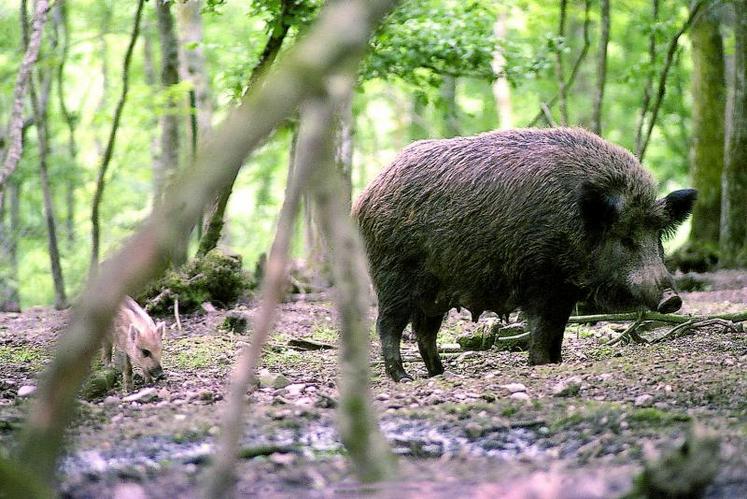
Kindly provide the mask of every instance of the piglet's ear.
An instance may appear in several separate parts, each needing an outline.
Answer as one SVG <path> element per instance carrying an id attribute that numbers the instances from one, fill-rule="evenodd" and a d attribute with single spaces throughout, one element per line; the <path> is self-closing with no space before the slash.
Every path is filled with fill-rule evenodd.
<path id="1" fill-rule="evenodd" d="M 671 192 L 664 198 L 657 201 L 657 205 L 659 205 L 663 208 L 665 219 L 663 228 L 665 232 L 672 232 L 683 222 L 684 222 L 691 213 L 695 202 L 697 198 L 697 191 L 694 189 L 682 189 Z"/>
<path id="2" fill-rule="evenodd" d="M 601 187 L 589 182 L 585 182 L 579 186 L 577 193 L 577 199 L 583 221 L 587 229 L 591 232 L 602 231 L 609 227 L 618 219 L 622 203 L 621 197 L 617 195 L 612 195 L 604 191 Z"/>
<path id="3" fill-rule="evenodd" d="M 159 321 L 156 326 L 156 332 L 161 339 L 165 339 L 166 335 L 166 329 L 165 324 L 163 321 Z"/>
<path id="4" fill-rule="evenodd" d="M 128 331 L 128 335 L 131 341 L 137 341 L 140 332 L 135 325 L 131 324 L 130 323 Z"/>

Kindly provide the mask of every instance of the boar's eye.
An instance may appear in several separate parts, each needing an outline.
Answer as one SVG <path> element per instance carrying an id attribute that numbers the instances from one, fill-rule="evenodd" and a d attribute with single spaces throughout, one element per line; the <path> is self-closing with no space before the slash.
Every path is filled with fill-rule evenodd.
<path id="1" fill-rule="evenodd" d="M 151 356 L 151 352 L 149 350 L 145 349 L 141 349 L 142 356 L 147 358 Z"/>
<path id="2" fill-rule="evenodd" d="M 628 249 L 635 249 L 637 248 L 637 244 L 634 238 L 627 236 L 622 238 L 622 244 Z"/>

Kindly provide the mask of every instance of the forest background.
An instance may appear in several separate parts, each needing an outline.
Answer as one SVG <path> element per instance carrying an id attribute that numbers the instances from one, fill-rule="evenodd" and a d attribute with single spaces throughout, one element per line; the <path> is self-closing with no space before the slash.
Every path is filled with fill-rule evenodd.
<path id="1" fill-rule="evenodd" d="M 733 202 L 747 187 L 747 160 L 728 147 L 747 136 L 745 73 L 747 19 L 744 1 L 588 0 L 520 0 L 492 1 L 412 0 L 404 2 L 377 31 L 360 71 L 356 88 L 337 120 L 338 166 L 348 180 L 349 191 L 341 194 L 352 199 L 403 146 L 416 139 L 473 134 L 503 127 L 582 125 L 637 154 L 660 182 L 661 192 L 692 185 L 702 192 L 692 225 L 683 227 L 667 246 L 698 253 L 696 269 L 744 264 L 747 259 L 745 203 Z M 56 1 L 50 5 L 30 89 L 22 107 L 23 152 L 17 167 L 2 183 L 0 210 L 0 306 L 65 305 L 81 291 L 92 264 L 109 256 L 158 203 L 164 187 L 179 169 L 188 168 L 200 137 L 248 92 L 260 73 L 278 59 L 318 14 L 322 1 L 312 0 L 146 2 L 136 37 L 132 37 L 136 2 Z M 221 243 L 240 254 L 250 270 L 269 246 L 283 198 L 297 123 L 291 119 L 276 131 L 240 172 L 228 202 Z M 0 0 L 0 122 L 11 124 L 16 78 L 28 38 L 28 23 L 38 2 Z M 320 267 L 323 257 L 310 203 L 306 202 L 293 244 L 293 255 L 310 268 Z M 0 132 L 0 147 L 6 167 L 11 133 Z M 195 229 L 189 253 L 191 257 L 209 230 Z"/>

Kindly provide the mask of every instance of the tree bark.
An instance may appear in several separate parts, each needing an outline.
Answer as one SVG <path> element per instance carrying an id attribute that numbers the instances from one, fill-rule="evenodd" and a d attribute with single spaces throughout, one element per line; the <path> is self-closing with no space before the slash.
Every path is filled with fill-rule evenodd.
<path id="1" fill-rule="evenodd" d="M 304 159 L 316 163 L 309 186 L 312 193 L 322 229 L 329 243 L 336 291 L 335 296 L 342 326 L 339 385 L 340 389 L 339 428 L 341 438 L 355 466 L 357 477 L 364 482 L 372 482 L 392 478 L 395 473 L 395 462 L 390 450 L 378 427 L 370 399 L 368 344 L 369 323 L 367 319 L 370 300 L 366 264 L 361 243 L 349 215 L 349 208 L 338 192 L 344 188 L 345 180 L 333 162 L 334 134 L 329 125 L 335 112 L 334 98 L 319 98 L 309 103 L 303 116 L 301 138 L 299 148 Z M 316 147 L 317 151 L 311 151 L 309 146 Z M 350 97 L 342 96 L 343 102 Z"/>
<path id="2" fill-rule="evenodd" d="M 560 112 L 560 121 L 563 126 L 569 124 L 567 102 L 567 91 L 565 77 L 564 61 L 562 47 L 556 47 L 556 61 L 555 68 L 558 85 L 558 100 Z M 558 39 L 562 41 L 564 47 L 566 43 L 566 29 L 567 7 L 567 0 L 560 0 L 559 9 Z"/>
<path id="3" fill-rule="evenodd" d="M 153 36 L 152 25 L 147 20 L 143 20 L 143 25 L 141 29 L 143 41 L 143 62 L 145 82 L 155 95 L 158 92 L 153 52 L 152 41 Z M 159 138 L 158 134 L 152 133 L 150 136 L 150 143 L 151 161 L 153 176 L 153 191 L 156 192 L 156 179 L 162 169 L 160 162 L 160 157 Z M 157 130 L 159 121 L 157 116 L 152 115 L 148 120 L 152 130 Z M 154 197 L 153 207 L 157 198 Z"/>
<path id="4" fill-rule="evenodd" d="M 747 0 L 735 0 L 734 5 L 735 20 L 734 29 L 734 66 L 729 97 L 724 164 L 722 176 L 722 194 L 720 240 L 720 264 L 724 267 L 747 267 L 747 51 Z"/>
<path id="5" fill-rule="evenodd" d="M 289 27 L 286 17 L 288 16 L 291 5 L 290 0 L 282 0 L 280 14 L 274 21 L 272 29 L 258 62 L 252 70 L 249 78 L 245 95 L 249 93 L 254 89 L 259 78 L 271 67 L 279 52 L 287 34 Z M 235 177 L 226 189 L 219 194 L 211 204 L 206 213 L 202 236 L 199 242 L 197 253 L 198 256 L 204 255 L 217 246 L 223 231 L 225 211 L 235 182 Z"/>
<path id="6" fill-rule="evenodd" d="M 51 68 L 39 69 L 39 79 L 41 83 L 40 94 L 36 93 L 34 80 L 32 75 L 29 82 L 29 96 L 31 101 L 38 140 L 40 185 L 42 190 L 44 214 L 47 230 L 48 251 L 55 297 L 55 308 L 59 310 L 67 308 L 68 304 L 65 289 L 63 272 L 61 267 L 53 200 L 49 182 L 48 165 L 48 160 L 50 152 L 49 137 L 48 110 L 52 79 Z M 26 36 L 27 32 L 26 24 L 27 20 L 26 9 L 26 1 L 21 1 L 21 20 L 23 24 L 24 44 L 27 47 L 30 41 Z M 54 29 L 50 38 L 50 52 L 54 53 L 57 46 L 57 33 Z"/>
<path id="7" fill-rule="evenodd" d="M 166 101 L 166 107 L 161 117 L 160 160 L 159 165 L 161 169 L 156 174 L 155 178 L 154 207 L 159 204 L 169 177 L 178 171 L 180 149 L 179 136 L 180 132 L 179 119 L 179 110 L 180 104 L 171 94 L 171 87 L 179 83 L 179 75 L 178 44 L 174 27 L 174 20 L 171 10 L 171 2 L 158 0 L 155 2 L 161 57 L 161 71 L 160 75 L 161 89 L 168 97 Z"/>
<path id="8" fill-rule="evenodd" d="M 636 136 L 635 141 L 636 155 L 639 156 L 642 144 L 645 121 L 651 102 L 656 65 L 657 47 L 656 30 L 651 29 L 649 36 L 648 57 L 650 66 L 644 87 L 641 107 L 636 128 Z M 657 25 L 659 18 L 659 0 L 652 0 L 652 14 L 651 25 Z"/>
<path id="9" fill-rule="evenodd" d="M 492 89 L 498 114 L 500 129 L 511 129 L 513 121 L 512 116 L 511 91 L 509 83 L 505 73 L 506 60 L 501 50 L 498 47 L 493 54 L 492 67 L 496 78 L 492 86 Z M 494 25 L 494 35 L 497 40 L 503 40 L 507 37 L 506 20 L 507 16 L 504 10 L 498 16 Z"/>
<path id="10" fill-rule="evenodd" d="M 77 145 L 75 135 L 78 119 L 67 107 L 65 100 L 65 65 L 69 54 L 70 38 L 69 24 L 67 11 L 68 5 L 64 0 L 60 0 L 54 5 L 53 16 L 53 22 L 62 29 L 62 45 L 59 64 L 57 68 L 57 90 L 59 109 L 68 130 L 68 152 L 71 163 L 65 178 L 65 202 L 66 208 L 65 223 L 67 247 L 71 250 L 76 238 L 75 229 L 75 219 L 76 207 L 75 192 L 77 184 Z"/>
<path id="11" fill-rule="evenodd" d="M 193 168 L 185 169 L 168 190 L 162 205 L 88 283 L 71 318 L 70 324 L 58 343 L 55 357 L 43 374 L 25 426 L 22 431 L 12 465 L 30 478 L 28 483 L 39 487 L 52 482 L 58 456 L 62 450 L 64 432 L 73 414 L 75 395 L 124 295 L 135 293 L 165 269 L 168 256 L 176 246 L 184 246 L 187 230 L 195 224 L 205 205 L 219 192 L 223 191 L 235 177 L 249 152 L 258 147 L 278 124 L 292 114 L 303 100 L 323 89 L 329 74 L 357 65 L 368 45 L 368 38 L 376 25 L 394 4 L 391 0 L 348 0 L 329 4 L 313 28 L 287 55 L 265 84 L 257 87 L 238 108 L 232 110 L 199 152 Z M 231 390 L 243 398 L 248 385 Z"/>
<path id="12" fill-rule="evenodd" d="M 449 138 L 458 136 L 460 132 L 459 125 L 459 118 L 458 107 L 456 99 L 456 85 L 457 81 L 455 77 L 447 75 L 443 77 L 443 82 L 440 89 L 440 95 L 444 108 L 443 121 L 444 137 Z"/>
<path id="13" fill-rule="evenodd" d="M 724 159 L 724 135 L 726 88 L 723 45 L 719 27 L 719 20 L 712 12 L 706 11 L 695 20 L 690 33 L 692 64 L 691 92 L 692 96 L 692 126 L 690 152 L 690 170 L 694 188 L 698 189 L 698 197 L 693 210 L 689 240 L 690 244 L 718 246 L 721 202 L 721 177 Z"/>
<path id="14" fill-rule="evenodd" d="M 105 186 L 106 176 L 113 154 L 118 130 L 129 88 L 129 70 L 133 52 L 139 33 L 144 0 L 139 0 L 133 23 L 133 27 L 123 63 L 122 76 L 122 87 L 120 97 L 116 106 L 108 139 L 101 160 L 97 176 L 96 186 L 92 202 L 91 219 L 92 230 L 91 234 L 92 240 L 92 247 L 90 271 L 94 274 L 97 270 L 100 254 L 100 217 L 99 212 Z"/>
<path id="15" fill-rule="evenodd" d="M 592 124 L 592 131 L 598 135 L 602 136 L 602 116 L 603 100 L 606 81 L 607 63 L 607 48 L 609 39 L 610 27 L 610 9 L 609 0 L 600 0 L 600 30 L 599 49 L 597 61 L 597 84 L 595 90 L 593 101 Z"/>
<path id="16" fill-rule="evenodd" d="M 19 184 L 14 180 L 10 180 L 6 186 L 6 195 L 0 202 L 0 312 L 21 312 L 20 304 L 17 248 L 19 229 Z"/>
<path id="17" fill-rule="evenodd" d="M 40 48 L 44 24 L 46 22 L 49 5 L 48 0 L 37 0 L 36 9 L 32 22 L 31 32 L 28 43 L 25 44 L 24 56 L 16 80 L 13 96 L 13 105 L 6 135 L 8 144 L 2 170 L 0 170 L 0 201 L 3 196 L 3 187 L 8 177 L 15 171 L 22 154 L 22 134 L 24 121 L 23 116 L 23 105 L 29 86 L 33 67 L 37 60 Z M 24 21 L 24 32 L 26 30 Z"/>

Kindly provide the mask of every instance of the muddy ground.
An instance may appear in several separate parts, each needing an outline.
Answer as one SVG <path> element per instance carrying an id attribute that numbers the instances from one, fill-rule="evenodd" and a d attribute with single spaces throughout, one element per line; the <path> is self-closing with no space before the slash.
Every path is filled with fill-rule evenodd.
<path id="1" fill-rule="evenodd" d="M 402 345 L 413 382 L 396 385 L 384 377 L 377 340 L 372 341 L 373 392 L 383 431 L 399 457 L 400 480 L 363 489 L 354 480 L 335 429 L 336 350 L 298 351 L 287 346 L 291 338 L 305 338 L 334 344 L 338 334 L 329 301 L 284 303 L 261 367 L 286 378 L 266 377 L 283 388 L 262 387 L 252 393 L 242 445 L 245 456 L 238 469 L 241 496 L 339 497 L 365 495 L 388 497 L 512 496 L 517 497 L 616 497 L 628 491 L 644 460 L 680 443 L 689 428 L 696 423 L 718 434 L 721 441 L 718 475 L 706 491 L 706 497 L 747 497 L 747 332 L 727 332 L 717 326 L 655 345 L 603 345 L 620 330 L 608 323 L 567 327 L 562 365 L 528 368 L 526 352 L 445 352 L 446 375 L 428 379 L 411 337 Z M 120 387 L 81 405 L 76 425 L 70 431 L 70 450 L 61 463 L 59 489 L 63 496 L 79 498 L 122 497 L 183 498 L 197 497 L 217 431 L 230 367 L 240 346 L 252 336 L 220 330 L 226 310 L 182 317 L 182 332 L 170 321 L 163 363 L 168 378 L 155 383 L 155 393 L 135 401 L 125 401 Z M 50 358 L 56 336 L 63 330 L 68 313 L 35 307 L 21 314 L 0 314 L 0 451 L 10 453 L 30 397 L 24 395 Z M 722 273 L 708 277 L 707 290 L 683 293 L 684 313 L 702 314 L 744 311 L 747 307 L 747 279 L 743 273 Z M 454 344 L 456 337 L 477 327 L 453 310 L 439 337 L 441 344 Z M 650 338 L 665 332 L 666 328 L 643 333 Z M 238 307 L 251 317 L 254 307 Z M 147 388 L 136 377 L 136 390 Z"/>

